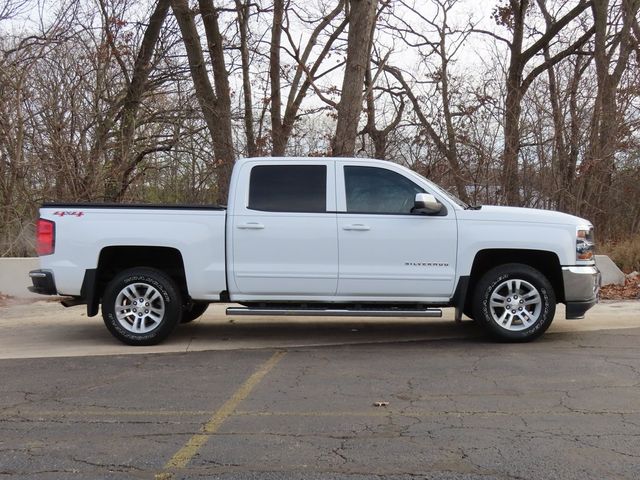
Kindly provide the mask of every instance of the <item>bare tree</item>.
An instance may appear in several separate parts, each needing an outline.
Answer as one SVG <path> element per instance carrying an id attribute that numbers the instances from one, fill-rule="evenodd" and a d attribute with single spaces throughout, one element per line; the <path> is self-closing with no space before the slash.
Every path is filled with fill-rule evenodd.
<path id="1" fill-rule="evenodd" d="M 319 95 L 319 91 L 315 83 L 320 78 L 328 74 L 341 65 L 330 67 L 324 71 L 320 71 L 321 66 L 329 54 L 336 40 L 344 30 L 347 24 L 346 17 L 335 26 L 331 23 L 338 18 L 344 9 L 344 0 L 339 0 L 333 9 L 324 15 L 317 23 L 311 32 L 304 48 L 296 43 L 288 23 L 289 8 L 285 8 L 284 0 L 274 0 L 274 7 L 270 53 L 271 120 L 272 130 L 272 156 L 281 156 L 285 154 L 286 147 L 299 114 L 301 105 L 311 87 Z M 286 35 L 289 44 L 287 51 L 295 62 L 294 73 L 289 85 L 289 89 L 283 115 L 282 88 L 281 79 L 283 75 L 281 52 L 284 48 L 282 44 L 282 33 Z M 320 37 L 322 33 L 329 34 L 314 59 L 314 51 L 319 43 Z"/>
<path id="2" fill-rule="evenodd" d="M 134 144 L 138 113 L 145 91 L 148 87 L 147 83 L 152 66 L 152 60 L 154 52 L 161 30 L 169 9 L 170 0 L 159 0 L 151 14 L 149 22 L 144 34 L 135 62 L 132 73 L 129 74 L 115 41 L 110 26 L 111 20 L 107 12 L 104 0 L 99 0 L 107 32 L 107 41 L 118 63 L 122 66 L 126 92 L 120 110 L 116 115 L 120 120 L 116 151 L 111 163 L 107 168 L 108 172 L 106 176 L 105 199 L 117 201 L 123 197 L 129 184 L 131 174 L 135 168 L 143 159 L 147 155 L 155 151 L 167 150 L 172 147 L 171 143 L 149 147 L 139 152 L 134 151 Z"/>
<path id="3" fill-rule="evenodd" d="M 235 158 L 231 122 L 231 104 L 228 74 L 225 64 L 223 47 L 218 20 L 218 14 L 211 0 L 199 0 L 199 5 L 204 24 L 215 87 L 215 92 L 210 82 L 198 31 L 194 19 L 195 14 L 189 8 L 187 0 L 171 0 L 171 6 L 181 31 L 183 40 L 198 101 L 211 136 L 214 149 L 216 169 L 218 173 L 218 202 L 226 202 L 231 172 Z"/>
<path id="4" fill-rule="evenodd" d="M 580 0 L 577 5 L 557 18 L 549 17 L 545 30 L 531 45 L 525 47 L 525 31 L 527 27 L 527 14 L 531 5 L 530 0 L 508 0 L 507 5 L 496 8 L 495 18 L 497 22 L 507 27 L 511 32 L 511 39 L 505 39 L 489 32 L 477 31 L 490 34 L 507 44 L 510 55 L 506 81 L 506 91 L 504 117 L 504 143 L 502 185 L 504 193 L 504 201 L 508 204 L 521 205 L 518 169 L 518 157 L 520 150 L 520 120 L 523 97 L 534 80 L 549 68 L 575 52 L 585 44 L 594 33 L 592 27 L 569 45 L 533 68 L 525 76 L 525 69 L 547 47 L 561 31 L 588 9 L 591 4 L 591 0 Z"/>
<path id="5" fill-rule="evenodd" d="M 395 29 L 405 44 L 421 49 L 419 56 L 424 63 L 434 60 L 433 74 L 423 82 L 437 86 L 432 95 L 440 97 L 439 110 L 443 119 L 442 126 L 436 124 L 425 110 L 423 96 L 416 92 L 416 85 L 411 85 L 399 67 L 384 66 L 385 70 L 395 77 L 407 94 L 419 123 L 442 156 L 448 161 L 457 194 L 463 201 L 468 201 L 468 196 L 465 178 L 458 150 L 458 137 L 455 119 L 465 117 L 467 111 L 473 111 L 478 106 L 459 106 L 454 110 L 454 96 L 451 90 L 451 74 L 449 68 L 456 54 L 470 33 L 471 24 L 461 28 L 454 28 L 450 23 L 450 14 L 457 4 L 455 0 L 435 0 L 431 3 L 437 8 L 437 14 L 432 17 L 426 15 L 414 4 L 402 2 L 403 6 L 420 22 L 418 26 L 406 21 L 402 15 L 395 18 L 400 23 Z"/>
<path id="6" fill-rule="evenodd" d="M 619 129 L 623 118 L 617 104 L 617 91 L 624 73 L 629 65 L 629 58 L 638 40 L 633 38 L 633 25 L 637 25 L 637 16 L 640 5 L 639 0 L 622 0 L 619 7 L 620 17 L 619 22 L 613 22 L 613 31 L 609 31 L 609 18 L 618 16 L 616 11 L 612 12 L 609 0 L 593 0 L 592 5 L 595 29 L 594 55 L 597 80 L 597 90 L 591 123 L 591 135 L 588 149 L 589 157 L 582 169 L 584 177 L 583 212 L 592 215 L 600 225 L 607 220 L 608 207 L 601 202 L 611 186 L 615 164 L 615 156 L 620 138 Z"/>
<path id="7" fill-rule="evenodd" d="M 242 70 L 242 78 L 244 109 L 244 122 L 248 156 L 252 157 L 257 155 L 257 148 L 255 140 L 253 109 L 253 103 L 251 83 L 250 58 L 249 45 L 249 25 L 250 13 L 252 5 L 249 0 L 245 1 L 241 0 L 235 0 L 238 27 L 240 39 L 240 50 Z"/>
<path id="8" fill-rule="evenodd" d="M 392 98 L 397 97 L 399 103 L 392 120 L 384 127 L 380 128 L 376 127 L 376 115 L 375 78 L 372 74 L 371 67 L 370 63 L 365 74 L 365 84 L 366 90 L 365 94 L 366 108 L 366 123 L 360 134 L 365 134 L 370 137 L 374 147 L 374 158 L 385 159 L 387 156 L 388 136 L 397 128 L 401 121 L 405 107 L 404 94 L 391 94 Z M 385 90 L 391 91 L 389 88 Z"/>
<path id="9" fill-rule="evenodd" d="M 494 13 L 500 28 L 469 38 L 475 27 L 463 3 L 456 0 L 334 0 L 329 2 L 173 0 L 155 0 L 143 8 L 132 0 L 101 0 L 91 3 L 68 0 L 51 4 L 54 12 L 31 11 L 24 0 L 0 0 L 0 247 L 0 255 L 33 254 L 33 219 L 41 201 L 208 202 L 225 199 L 228 175 L 237 153 L 304 156 L 329 155 L 336 138 L 336 119 L 350 130 L 341 130 L 347 147 L 355 128 L 360 152 L 407 165 L 473 202 L 509 202 L 568 211 L 596 221 L 599 238 L 620 238 L 640 230 L 640 167 L 640 51 L 639 0 L 502 0 Z M 354 24 L 364 19 L 353 8 L 377 3 L 376 20 L 357 42 L 361 64 L 352 53 L 348 75 L 345 59 L 353 46 Z M 28 19 L 23 30 L 5 28 L 5 18 Z M 508 164 L 511 193 L 504 189 Z M 473 68 L 466 68 L 474 53 Z"/>
<path id="10" fill-rule="evenodd" d="M 16 16 L 25 10 L 28 5 L 29 0 L 2 0 L 0 3 L 0 21 L 7 20 Z"/>
<path id="11" fill-rule="evenodd" d="M 366 69 L 369 63 L 370 54 L 371 31 L 374 27 L 377 9 L 377 0 L 349 0 L 349 26 L 347 52 L 345 69 L 340 100 L 337 106 L 337 119 L 336 132 L 332 147 L 333 156 L 353 156 L 355 152 L 355 146 L 360 116 L 362 109 L 363 88 Z"/>

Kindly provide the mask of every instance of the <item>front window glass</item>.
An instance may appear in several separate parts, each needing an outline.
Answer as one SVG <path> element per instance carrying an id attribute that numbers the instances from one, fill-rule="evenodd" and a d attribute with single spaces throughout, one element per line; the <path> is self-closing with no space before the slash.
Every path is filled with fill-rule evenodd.
<path id="1" fill-rule="evenodd" d="M 347 207 L 347 212 L 352 213 L 404 214 L 410 214 L 414 204 L 416 194 L 426 191 L 402 175 L 390 170 L 375 167 L 353 166 L 345 166 L 344 169 Z"/>

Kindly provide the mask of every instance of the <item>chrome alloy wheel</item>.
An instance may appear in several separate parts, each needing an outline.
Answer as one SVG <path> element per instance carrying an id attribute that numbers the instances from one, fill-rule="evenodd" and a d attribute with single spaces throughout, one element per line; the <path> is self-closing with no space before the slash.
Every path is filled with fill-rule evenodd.
<path id="1" fill-rule="evenodd" d="M 499 284 L 491 293 L 489 305 L 492 319 L 501 327 L 510 331 L 519 331 L 527 329 L 537 322 L 540 316 L 542 309 L 542 299 L 539 290 L 529 282 L 518 279 L 509 279 Z"/>
<path id="2" fill-rule="evenodd" d="M 146 283 L 134 283 L 128 285 L 119 292 L 116 298 L 115 307 L 116 318 L 121 326 L 128 331 L 133 333 L 142 334 L 147 333 L 155 329 L 163 319 L 165 314 L 165 302 L 160 292 L 154 287 Z"/>

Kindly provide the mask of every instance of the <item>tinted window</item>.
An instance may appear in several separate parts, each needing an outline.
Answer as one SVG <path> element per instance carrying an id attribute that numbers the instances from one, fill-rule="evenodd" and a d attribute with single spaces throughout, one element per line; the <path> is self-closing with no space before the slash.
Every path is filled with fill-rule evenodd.
<path id="1" fill-rule="evenodd" d="M 267 165 L 253 167 L 250 177 L 249 208 L 256 210 L 282 212 L 326 212 L 326 165 Z"/>
<path id="2" fill-rule="evenodd" d="M 347 208 L 347 212 L 364 213 L 385 213 L 410 214 L 415 198 L 416 193 L 424 193 L 424 190 L 405 177 L 395 172 L 386 169 L 373 167 L 344 166 Z"/>

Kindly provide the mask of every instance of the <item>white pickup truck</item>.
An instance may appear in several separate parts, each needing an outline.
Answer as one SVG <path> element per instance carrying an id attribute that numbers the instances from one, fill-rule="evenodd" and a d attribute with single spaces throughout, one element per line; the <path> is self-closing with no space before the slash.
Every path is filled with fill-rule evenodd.
<path id="1" fill-rule="evenodd" d="M 105 325 L 116 338 L 130 345 L 152 345 L 166 338 L 177 325 L 198 318 L 211 302 L 233 302 L 242 306 L 227 308 L 228 315 L 255 315 L 441 316 L 441 307 L 454 306 L 459 320 L 463 313 L 481 323 L 496 337 L 510 341 L 529 341 L 541 335 L 553 321 L 557 301 L 566 304 L 566 318 L 580 318 L 597 302 L 600 276 L 594 261 L 593 226 L 586 220 L 554 211 L 493 206 L 471 207 L 412 170 L 387 161 L 344 158 L 250 158 L 237 161 L 231 179 L 228 207 L 82 204 L 43 204 L 37 226 L 37 238 L 41 269 L 30 272 L 35 293 L 65 296 L 64 306 L 86 304 L 89 317 L 97 314 L 101 303 Z"/>

